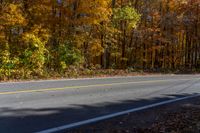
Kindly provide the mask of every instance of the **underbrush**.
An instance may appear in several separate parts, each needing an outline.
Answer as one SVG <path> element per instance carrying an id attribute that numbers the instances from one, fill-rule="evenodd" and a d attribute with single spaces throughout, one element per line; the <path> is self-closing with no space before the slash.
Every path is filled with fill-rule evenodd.
<path id="1" fill-rule="evenodd" d="M 40 71 L 38 70 L 34 71 L 34 70 L 31 71 L 27 69 L 5 69 L 7 70 L 0 69 L 0 81 L 9 81 L 28 80 L 48 79 L 53 79 L 72 78 L 84 78 L 101 77 L 120 76 L 131 76 L 144 75 L 163 74 L 195 74 L 200 72 L 200 71 L 195 70 L 189 71 L 183 71 L 179 70 L 175 71 L 165 70 L 144 70 L 131 68 L 123 69 L 102 69 L 98 64 L 97 66 L 93 66 L 86 68 L 78 66 L 70 66 L 65 69 L 61 71 L 52 69 L 44 69 Z"/>

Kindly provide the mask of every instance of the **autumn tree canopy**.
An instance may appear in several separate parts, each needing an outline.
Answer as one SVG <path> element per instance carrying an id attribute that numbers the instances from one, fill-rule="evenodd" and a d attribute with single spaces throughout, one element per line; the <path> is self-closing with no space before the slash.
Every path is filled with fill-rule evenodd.
<path id="1" fill-rule="evenodd" d="M 200 70 L 200 0 L 0 0 L 0 79 L 11 78 L 16 78 L 34 76 L 43 76 L 53 71 L 62 74 L 66 73 L 66 70 L 73 69 L 83 69 L 97 66 L 103 68 L 123 69 L 130 68 L 137 70 L 171 71 L 176 70 Z"/>

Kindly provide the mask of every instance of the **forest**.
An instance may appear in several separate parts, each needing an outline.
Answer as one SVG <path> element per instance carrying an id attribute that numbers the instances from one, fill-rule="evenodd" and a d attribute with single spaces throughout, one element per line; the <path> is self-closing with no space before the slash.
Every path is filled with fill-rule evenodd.
<path id="1" fill-rule="evenodd" d="M 125 70 L 140 71 L 171 72 L 178 71 L 200 71 L 200 0 L 0 0 L 0 80 L 28 78 L 35 77 L 44 77 L 58 75 L 77 75 L 82 71 L 87 71 L 89 74 L 92 70 L 101 69 Z"/>

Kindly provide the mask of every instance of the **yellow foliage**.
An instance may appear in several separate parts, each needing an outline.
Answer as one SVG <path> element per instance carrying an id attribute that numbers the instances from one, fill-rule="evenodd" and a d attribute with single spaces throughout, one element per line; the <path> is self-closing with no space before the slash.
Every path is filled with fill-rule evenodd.
<path id="1" fill-rule="evenodd" d="M 101 44 L 101 40 L 97 39 L 93 39 L 90 44 L 90 51 L 91 55 L 95 56 L 93 57 L 98 56 L 104 52 L 104 49 Z"/>
<path id="2" fill-rule="evenodd" d="M 80 0 L 79 3 L 79 5 L 76 13 L 81 15 L 83 16 L 76 20 L 76 23 L 83 24 L 97 25 L 101 23 L 101 22 L 105 22 L 110 21 L 110 18 L 112 11 L 110 7 L 110 0 Z"/>
<path id="3" fill-rule="evenodd" d="M 42 42 L 43 40 L 43 43 L 47 43 L 49 39 L 50 35 L 48 30 L 43 28 L 39 25 L 35 25 L 31 28 L 30 33 L 31 33 L 37 36 L 41 39 Z"/>
<path id="4" fill-rule="evenodd" d="M 0 15 L 0 25 L 8 26 L 12 26 L 25 25 L 26 23 L 26 21 L 23 15 L 22 16 L 22 11 L 20 9 L 20 5 L 14 4 L 8 4 L 6 8 L 4 10 L 2 15 Z"/>

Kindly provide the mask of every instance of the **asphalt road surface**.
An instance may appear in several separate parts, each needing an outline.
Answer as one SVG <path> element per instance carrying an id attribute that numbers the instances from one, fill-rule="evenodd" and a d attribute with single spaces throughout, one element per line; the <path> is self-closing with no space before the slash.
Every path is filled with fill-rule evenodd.
<path id="1" fill-rule="evenodd" d="M 73 80 L 43 81 L 20 82 L 16 83 L 0 83 L 0 133 L 24 133 L 37 132 L 56 127 L 85 120 L 126 110 L 164 101 L 177 98 L 194 95 L 200 93 L 200 75 L 171 75 L 166 76 L 149 76 L 127 77 L 84 79 Z"/>

